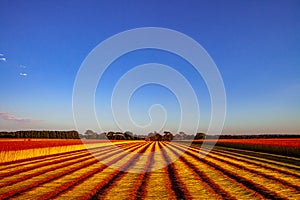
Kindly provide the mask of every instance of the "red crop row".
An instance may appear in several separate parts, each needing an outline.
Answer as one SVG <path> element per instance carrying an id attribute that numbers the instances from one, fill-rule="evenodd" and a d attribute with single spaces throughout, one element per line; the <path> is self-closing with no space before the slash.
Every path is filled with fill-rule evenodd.
<path id="1" fill-rule="evenodd" d="M 21 139 L 9 140 L 2 139 L 1 141 L 0 139 L 0 151 L 13 151 L 29 149 L 41 148 L 50 147 L 65 146 L 74 145 L 78 145 L 82 144 L 82 141 L 80 140 L 73 139 L 71 140 L 63 139 L 43 140 L 42 139 L 36 140 Z"/>
<path id="2" fill-rule="evenodd" d="M 229 139 L 209 140 L 205 141 L 209 144 L 209 143 L 214 144 L 217 146 L 229 147 L 232 148 L 248 150 L 277 154 L 290 156 L 299 157 L 300 153 L 300 138 L 294 138 L 288 139 L 284 138 L 286 139 Z M 205 140 L 197 140 L 192 143 L 196 144 L 203 144 L 201 143 Z"/>
<path id="3" fill-rule="evenodd" d="M 295 138 L 291 139 L 222 139 L 218 140 L 218 142 L 229 143 L 249 144 L 263 145 L 272 146 L 277 146 L 292 147 L 296 147 L 300 148 L 300 139 L 298 138 Z"/>
<path id="4" fill-rule="evenodd" d="M 209 142 L 226 143 L 245 144 L 261 145 L 272 146 L 294 147 L 296 147 L 300 148 L 300 138 L 291 138 L 289 139 L 285 138 L 281 139 L 275 138 L 273 139 L 217 139 L 219 140 L 213 139 L 208 139 L 205 141 Z M 197 143 L 201 143 L 205 140 L 201 139 L 203 140 L 195 140 L 192 142 Z"/>

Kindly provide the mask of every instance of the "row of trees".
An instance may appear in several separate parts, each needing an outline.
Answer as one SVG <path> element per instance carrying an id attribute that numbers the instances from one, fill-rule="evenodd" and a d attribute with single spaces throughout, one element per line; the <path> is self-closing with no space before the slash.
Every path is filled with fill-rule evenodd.
<path id="1" fill-rule="evenodd" d="M 87 130 L 84 134 L 85 135 L 80 135 L 81 138 L 90 139 L 102 139 L 119 140 L 135 140 L 140 139 L 140 138 L 136 136 L 135 137 L 133 133 L 129 131 L 124 132 L 115 132 L 111 131 L 106 133 L 107 132 L 101 133 L 97 133 L 91 130 Z"/>
<path id="2" fill-rule="evenodd" d="M 162 135 L 156 132 L 152 132 L 147 135 L 135 135 L 131 132 L 130 131 L 122 132 L 115 132 L 111 131 L 102 133 L 97 133 L 91 130 L 87 130 L 83 135 L 80 135 L 81 138 L 90 139 L 100 139 L 121 140 L 138 140 L 157 141 L 161 141 L 182 140 L 205 139 L 205 134 L 203 133 L 197 133 L 195 137 L 195 135 L 188 135 L 183 132 L 181 132 L 178 134 L 173 135 L 172 133 L 168 131 L 164 131 Z"/>
<path id="3" fill-rule="evenodd" d="M 269 138 L 299 138 L 300 135 L 291 135 L 273 134 L 251 135 L 207 135 L 204 133 L 198 133 L 195 135 L 188 135 L 183 132 L 180 132 L 174 135 L 168 131 L 164 131 L 162 135 L 156 132 L 152 132 L 147 135 L 134 135 L 131 131 L 121 132 L 113 132 L 113 131 L 101 133 L 96 133 L 91 130 L 87 130 L 84 134 L 78 134 L 78 132 L 74 130 L 70 131 L 47 131 L 45 130 L 41 131 L 37 131 L 29 130 L 27 131 L 4 132 L 4 131 L 0 132 L 0 138 L 47 138 L 56 139 L 54 138 L 61 139 L 77 139 L 81 138 L 92 139 L 99 139 L 122 140 L 136 140 L 159 141 L 184 140 L 188 140 L 211 139 L 246 139 Z"/>
<path id="4" fill-rule="evenodd" d="M 205 139 L 206 135 L 205 133 L 198 133 L 195 135 L 188 135 L 183 132 L 181 132 L 177 134 L 175 134 L 175 137 L 171 132 L 167 131 L 163 131 L 164 135 L 162 135 L 156 132 L 152 133 L 149 133 L 147 137 L 145 139 L 148 141 L 164 141 L 181 140 L 188 140 L 201 139 Z"/>
<path id="5" fill-rule="evenodd" d="M 164 136 L 156 132 L 150 133 L 147 135 L 134 135 L 131 131 L 121 132 L 113 132 L 113 131 L 101 133 L 97 133 L 91 130 L 87 130 L 84 134 L 79 134 L 76 130 L 68 131 L 49 131 L 45 130 L 41 131 L 28 130 L 28 131 L 4 132 L 0 132 L 0 138 L 45 138 L 56 139 L 54 138 L 61 139 L 77 139 L 81 138 L 90 139 L 99 139 L 122 140 L 137 140 L 160 141 L 183 140 L 204 139 L 206 134 L 202 133 L 197 133 L 196 136 L 192 135 L 188 135 L 183 132 L 173 135 L 171 132 L 167 131 L 164 132 Z"/>
<path id="6" fill-rule="evenodd" d="M 25 131 L 7 132 L 0 132 L 0 138 L 39 138 L 64 139 L 79 139 L 79 135 L 77 131 L 74 130 L 70 131 L 46 131 L 48 130 L 39 131 L 27 130 L 29 131 Z"/>
<path id="7" fill-rule="evenodd" d="M 131 132 L 130 131 L 122 132 L 113 132 L 111 131 L 106 133 L 106 132 L 98 134 L 90 130 L 87 130 L 84 135 L 81 135 L 81 138 L 92 139 L 99 139 L 122 140 L 139 140 L 156 141 L 160 141 L 183 140 L 190 140 L 213 139 L 247 139 L 270 138 L 299 138 L 300 136 L 300 135 L 294 135 L 272 134 L 250 135 L 206 135 L 205 133 L 199 132 L 194 135 L 189 135 L 183 132 L 180 132 L 174 135 L 169 131 L 165 131 L 161 134 L 156 132 L 152 132 L 147 135 L 135 135 Z"/>

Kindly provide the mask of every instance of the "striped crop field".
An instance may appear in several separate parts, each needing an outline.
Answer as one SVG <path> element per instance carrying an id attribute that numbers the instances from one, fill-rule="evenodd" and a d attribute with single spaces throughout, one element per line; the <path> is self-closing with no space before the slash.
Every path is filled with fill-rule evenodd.
<path id="1" fill-rule="evenodd" d="M 195 144 L 188 146 L 184 143 L 178 142 L 150 141 L 135 141 L 91 142 L 86 147 L 74 141 L 66 145 L 68 149 L 58 149 L 47 155 L 35 153 L 30 155 L 31 149 L 19 150 L 7 148 L 0 153 L 0 199 L 117 199 L 294 199 L 300 199 L 300 158 L 279 155 L 233 148 L 217 146 L 203 158 L 200 155 L 205 153 L 203 148 L 200 152 L 200 145 Z M 17 157 L 9 160 L 6 156 L 12 156 L 14 151 L 19 151 Z M 50 147 L 41 145 L 38 149 L 41 153 L 43 148 L 59 148 L 59 146 Z M 172 162 L 175 156 L 179 158 Z"/>

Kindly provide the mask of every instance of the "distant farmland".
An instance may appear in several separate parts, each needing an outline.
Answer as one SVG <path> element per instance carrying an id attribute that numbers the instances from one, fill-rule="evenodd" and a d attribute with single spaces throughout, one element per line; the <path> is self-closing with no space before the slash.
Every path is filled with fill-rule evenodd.
<path id="1" fill-rule="evenodd" d="M 1 148 L 0 159 L 0 199 L 300 199 L 300 158 L 246 150 L 237 148 L 216 146 L 206 157 L 200 159 L 199 154 L 205 153 L 199 151 L 200 145 L 195 143 L 189 147 L 179 141 L 175 143 L 151 141 L 153 142 L 139 141 L 114 141 L 114 144 L 104 141 L 97 143 L 91 140 L 87 146 L 89 150 L 77 140 L 56 140 L 48 141 L 48 146 L 43 144 L 48 140 L 27 141 L 29 145 L 36 144 L 28 149 L 13 148 L 6 145 L 20 142 L 19 140 L 0 140 Z M 156 167 L 169 162 L 171 158 L 182 154 L 175 162 L 158 170 L 150 171 Z M 150 172 L 142 173 L 133 173 L 125 172 L 133 168 L 137 168 Z M 120 170 L 106 166 L 103 162 L 118 165 Z"/>

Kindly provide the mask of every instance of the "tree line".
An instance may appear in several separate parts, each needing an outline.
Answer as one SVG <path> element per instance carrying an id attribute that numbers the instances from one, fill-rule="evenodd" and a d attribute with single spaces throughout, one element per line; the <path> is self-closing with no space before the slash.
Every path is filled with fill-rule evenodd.
<path id="1" fill-rule="evenodd" d="M 87 130 L 83 135 L 81 133 L 80 138 L 91 139 L 101 139 L 118 140 L 136 140 L 141 139 L 136 135 L 129 131 L 124 132 L 116 132 L 110 131 L 106 133 L 106 132 L 101 133 L 97 133 L 91 130 Z"/>
<path id="2" fill-rule="evenodd" d="M 179 133 L 174 135 L 174 134 L 169 131 L 164 131 L 163 134 L 157 133 L 156 131 L 152 132 L 147 135 L 136 135 L 129 131 L 123 132 L 116 132 L 112 131 L 100 133 L 97 133 L 91 130 L 87 130 L 84 134 L 80 135 L 81 138 L 88 139 L 99 139 L 120 140 L 136 140 L 157 141 L 162 141 L 183 140 L 205 139 L 206 135 L 205 133 L 198 133 L 195 135 L 188 135 L 183 132 L 179 132 Z"/>
<path id="3" fill-rule="evenodd" d="M 78 139 L 80 138 L 78 132 L 74 130 L 68 131 L 49 131 L 45 130 L 41 131 L 27 130 L 29 131 L 24 131 L 6 132 L 4 131 L 0 132 L 0 138 L 41 138 L 60 139 Z"/>
<path id="4" fill-rule="evenodd" d="M 147 135 L 136 135 L 129 131 L 123 132 L 116 132 L 112 131 L 100 133 L 97 133 L 91 130 L 87 130 L 84 134 L 79 134 L 76 130 L 66 131 L 52 131 L 44 130 L 42 131 L 28 130 L 26 131 L 22 131 L 8 132 L 4 131 L 0 132 L 0 138 L 34 138 L 67 139 L 98 139 L 121 140 L 136 140 L 159 141 L 186 140 L 217 139 L 248 139 L 271 138 L 300 138 L 300 135 L 294 134 L 295 135 L 289 134 L 271 134 L 249 135 L 208 135 L 204 133 L 199 132 L 194 135 L 189 135 L 183 132 L 181 132 L 174 134 L 169 131 L 165 131 L 161 134 L 156 132 L 152 132 Z"/>

